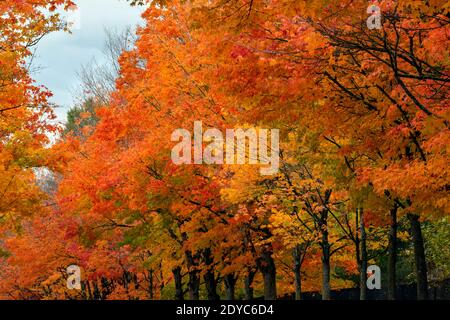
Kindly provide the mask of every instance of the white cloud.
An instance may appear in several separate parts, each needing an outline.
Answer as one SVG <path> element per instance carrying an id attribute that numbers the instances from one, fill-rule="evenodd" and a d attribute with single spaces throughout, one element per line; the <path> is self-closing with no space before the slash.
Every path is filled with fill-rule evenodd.
<path id="1" fill-rule="evenodd" d="M 65 121 L 67 112 L 72 103 L 71 91 L 76 87 L 78 82 L 76 74 L 82 64 L 86 64 L 94 58 L 101 63 L 102 57 L 102 51 L 105 38 L 104 28 L 116 28 L 120 30 L 129 25 L 133 26 L 143 21 L 140 17 L 143 7 L 131 7 L 127 1 L 123 0 L 74 0 L 79 9 L 80 24 L 79 28 L 75 28 L 71 34 L 60 32 L 53 33 L 47 36 L 38 44 L 33 66 L 40 69 L 32 75 L 38 84 L 43 84 L 53 92 L 54 96 L 51 101 L 62 107 L 55 109 L 59 121 Z"/>

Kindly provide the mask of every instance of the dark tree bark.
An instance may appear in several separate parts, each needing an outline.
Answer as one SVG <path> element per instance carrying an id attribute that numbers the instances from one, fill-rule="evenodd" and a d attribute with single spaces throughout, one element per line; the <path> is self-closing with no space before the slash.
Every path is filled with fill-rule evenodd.
<path id="1" fill-rule="evenodd" d="M 154 299 L 154 279 L 153 281 L 154 275 L 153 277 L 154 272 L 153 269 L 149 269 L 148 272 L 148 276 L 149 285 L 148 287 L 150 301 Z"/>
<path id="2" fill-rule="evenodd" d="M 293 250 L 294 265 L 293 272 L 294 270 L 295 280 L 295 299 L 298 300 L 302 300 L 302 282 L 301 275 L 302 255 L 302 249 L 300 245 L 297 245 Z"/>
<path id="3" fill-rule="evenodd" d="M 423 238 L 420 225 L 419 216 L 414 214 L 408 214 L 408 218 L 410 222 L 412 239 L 413 240 L 414 248 L 415 264 L 417 287 L 417 300 L 426 300 L 428 297 L 428 291 L 427 270 Z"/>
<path id="4" fill-rule="evenodd" d="M 248 300 L 253 300 L 254 296 L 253 295 L 253 289 L 252 285 L 254 277 L 256 273 L 256 272 L 252 270 L 248 270 L 248 273 L 246 277 L 245 278 L 245 289 L 244 287 L 245 295 L 245 299 Z"/>
<path id="5" fill-rule="evenodd" d="M 322 300 L 330 300 L 331 298 L 330 276 L 331 272 L 330 263 L 331 252 L 328 237 L 329 233 L 327 228 L 328 228 L 327 224 L 328 220 L 328 210 L 325 209 L 321 214 L 321 221 L 320 225 L 321 231 L 322 236 L 320 245 L 322 250 Z"/>
<path id="6" fill-rule="evenodd" d="M 85 283 L 86 287 L 86 291 L 88 299 L 89 300 L 94 300 L 94 299 L 90 283 L 90 281 L 86 281 Z"/>
<path id="7" fill-rule="evenodd" d="M 159 266 L 160 274 L 160 281 L 159 290 L 161 293 L 164 288 L 165 286 L 164 276 L 162 268 L 162 264 L 160 262 Z"/>
<path id="8" fill-rule="evenodd" d="M 398 226 L 397 221 L 397 214 L 398 206 L 395 204 L 390 211 L 390 225 L 389 232 L 388 255 L 388 276 L 387 299 L 390 300 L 396 300 L 396 273 L 397 251 L 397 230 Z"/>
<path id="9" fill-rule="evenodd" d="M 208 270 L 204 275 L 205 286 L 206 286 L 208 300 L 215 301 L 220 300 L 220 298 L 218 294 L 217 293 L 216 279 L 215 278 L 214 273 L 212 270 Z"/>
<path id="10" fill-rule="evenodd" d="M 189 299 L 192 300 L 199 300 L 199 292 L 200 280 L 197 271 L 190 271 L 189 274 L 189 280 L 188 284 L 189 290 Z"/>
<path id="11" fill-rule="evenodd" d="M 96 281 L 92 284 L 94 285 L 94 290 L 93 294 L 94 300 L 102 300 L 101 293 L 98 287 L 98 285 Z"/>
<path id="12" fill-rule="evenodd" d="M 217 283 L 214 272 L 213 267 L 213 260 L 211 256 L 211 253 L 210 249 L 206 249 L 204 250 L 203 251 L 203 257 L 205 264 L 207 267 L 207 269 L 204 275 L 204 279 L 207 292 L 208 300 L 216 301 L 221 299 L 217 293 Z"/>
<path id="13" fill-rule="evenodd" d="M 276 300 L 277 296 L 276 285 L 276 269 L 274 261 L 272 257 L 272 250 L 268 245 L 262 252 L 260 257 L 259 268 L 263 275 L 264 283 L 264 296 L 265 300 Z"/>
<path id="14" fill-rule="evenodd" d="M 328 242 L 328 232 L 326 231 L 322 233 L 322 245 L 321 243 L 322 249 L 322 300 L 330 300 L 331 298 L 330 277 L 330 246 Z"/>
<path id="15" fill-rule="evenodd" d="M 181 267 L 176 267 L 178 268 L 174 268 L 172 271 L 174 277 L 175 287 L 175 299 L 180 301 L 183 300 L 184 300 L 184 296 L 182 280 Z"/>
<path id="16" fill-rule="evenodd" d="M 188 267 L 189 271 L 189 280 L 188 284 L 189 298 L 191 300 L 199 300 L 199 296 L 200 278 L 198 274 L 197 265 L 196 261 L 195 261 L 194 257 L 190 251 L 186 251 L 186 254 L 185 252 Z"/>
<path id="17" fill-rule="evenodd" d="M 361 254 L 360 265 L 360 300 L 366 300 L 367 292 L 367 288 L 366 284 L 367 280 L 367 261 L 368 259 L 367 254 L 366 237 L 366 233 L 363 214 L 363 209 L 360 209 L 359 222 L 360 233 L 361 237 L 360 244 L 361 248 L 360 250 Z"/>
<path id="18" fill-rule="evenodd" d="M 226 299 L 229 300 L 235 300 L 235 285 L 237 281 L 237 277 L 233 274 L 227 274 L 224 278 L 225 287 L 226 291 Z"/>
<path id="19" fill-rule="evenodd" d="M 325 191 L 323 196 L 320 196 L 320 201 L 323 207 L 325 207 L 320 213 L 320 218 L 316 220 L 318 224 L 318 226 L 321 236 L 320 246 L 322 250 L 322 258 L 321 256 L 322 264 L 322 300 L 331 300 L 331 286 L 330 288 L 331 271 L 330 261 L 331 255 L 331 246 L 329 242 L 328 221 L 328 217 L 329 211 L 327 207 L 332 192 L 333 191 L 329 189 Z M 310 213 L 314 218 L 314 211 Z"/>

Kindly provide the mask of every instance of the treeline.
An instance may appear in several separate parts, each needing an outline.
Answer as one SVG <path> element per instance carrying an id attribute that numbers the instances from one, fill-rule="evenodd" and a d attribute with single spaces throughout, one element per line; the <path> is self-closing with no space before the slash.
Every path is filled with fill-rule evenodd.
<path id="1" fill-rule="evenodd" d="M 137 29 L 133 47 L 109 40 L 110 47 L 120 48 L 117 74 L 100 72 L 98 68 L 84 69 L 81 105 L 70 112 L 69 123 L 59 142 L 45 152 L 45 166 L 58 176 L 58 189 L 41 196 L 41 207 L 32 215 L 14 214 L 14 219 L 4 219 L 3 250 L 0 273 L 0 292 L 3 297 L 29 299 L 251 299 L 262 296 L 269 300 L 295 292 L 296 299 L 302 299 L 302 292 L 320 291 L 323 300 L 331 299 L 331 289 L 359 287 L 359 299 L 367 299 L 367 266 L 380 265 L 388 299 L 395 299 L 399 283 L 417 283 L 417 299 L 427 299 L 429 284 L 449 278 L 449 190 L 448 167 L 449 73 L 448 38 L 449 19 L 447 1 L 382 1 L 382 29 L 368 29 L 366 2 L 334 3 L 327 1 L 231 1 L 170 1 L 146 3 L 145 26 Z M 198 164 L 177 166 L 172 160 L 172 133 L 181 127 L 193 133 L 195 121 L 202 121 L 205 130 L 268 128 L 280 129 L 280 165 L 278 173 L 267 177 L 260 174 L 261 165 Z M 66 289 L 66 266 L 75 264 L 82 269 L 81 291 Z M 209 142 L 203 141 L 204 151 L 212 150 Z"/>

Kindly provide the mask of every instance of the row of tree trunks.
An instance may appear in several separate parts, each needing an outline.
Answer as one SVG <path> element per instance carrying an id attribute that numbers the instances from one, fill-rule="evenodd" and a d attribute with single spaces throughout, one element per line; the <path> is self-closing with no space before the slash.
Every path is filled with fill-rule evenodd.
<path id="1" fill-rule="evenodd" d="M 415 214 L 408 214 L 407 217 L 410 224 L 410 234 L 412 239 L 414 250 L 415 271 L 417 288 L 417 300 L 424 300 L 428 299 L 428 290 L 427 269 L 424 245 L 424 242 L 421 229 L 421 224 L 419 220 L 419 216 Z M 397 251 L 397 241 L 398 243 L 397 234 L 398 225 L 397 216 L 398 206 L 396 202 L 390 211 L 390 225 L 389 232 L 388 255 L 388 277 L 387 300 L 394 300 L 397 298 L 396 291 L 396 273 Z"/>
<path id="2" fill-rule="evenodd" d="M 175 300 L 184 300 L 184 294 L 182 278 L 182 271 L 181 267 L 177 267 L 172 270 L 174 280 L 175 290 Z M 235 274 L 228 274 L 223 277 L 225 287 L 226 295 L 226 300 L 235 300 L 235 292 L 236 284 L 238 279 Z M 252 270 L 249 270 L 244 280 L 244 286 L 245 300 L 253 300 L 254 298 L 253 289 L 252 285 L 256 272 Z M 199 277 L 192 277 L 191 273 L 189 273 L 189 283 L 193 279 L 196 281 L 195 286 L 192 291 L 192 284 L 188 283 L 189 299 L 192 297 L 197 297 L 198 293 L 199 281 Z M 217 287 L 210 284 L 208 290 L 208 282 L 205 278 L 205 284 L 207 288 L 209 300 L 219 299 L 219 297 L 212 288 Z M 271 289 L 275 286 L 271 285 Z M 207 277 L 209 281 L 210 279 Z"/>
<path id="3" fill-rule="evenodd" d="M 414 246 L 415 268 L 417 287 L 417 299 L 425 301 L 428 297 L 428 291 L 427 270 L 422 232 L 418 215 L 408 214 L 408 219 L 410 223 L 410 231 Z M 397 230 L 398 226 L 397 217 L 398 206 L 395 204 L 390 211 L 390 224 L 388 238 L 388 275 L 387 298 L 394 301 L 396 297 L 396 272 L 397 250 Z M 264 296 L 266 300 L 275 300 L 277 296 L 276 283 L 276 268 L 269 245 L 260 255 L 259 269 L 263 275 L 264 283 Z M 361 238 L 357 240 L 357 255 L 360 278 L 360 300 L 367 300 L 367 289 L 366 285 L 367 277 L 367 261 L 366 234 L 362 209 L 359 209 L 359 231 Z M 331 254 L 328 239 L 328 233 L 326 229 L 327 213 L 323 211 L 322 216 L 324 223 L 321 242 L 322 252 L 322 299 L 327 301 L 331 299 L 330 276 L 331 272 L 330 263 Z M 186 255 L 189 268 L 189 280 L 188 285 L 189 299 L 198 301 L 199 297 L 200 278 L 196 269 L 192 253 L 188 251 Z M 295 284 L 295 299 L 301 300 L 302 289 L 301 274 L 301 249 L 298 245 L 293 251 Z M 217 293 L 217 281 L 214 274 L 213 269 L 208 269 L 204 276 L 205 284 L 209 301 L 221 299 Z M 224 281 L 227 300 L 234 300 L 237 277 L 233 274 L 224 276 Z M 173 269 L 176 300 L 184 300 L 182 283 L 181 267 Z M 245 299 L 250 300 L 254 298 L 252 285 L 256 272 L 249 270 L 244 282 Z M 213 263 L 209 250 L 205 249 L 203 253 L 203 259 L 208 266 Z M 149 274 L 151 280 L 154 274 Z M 150 292 L 153 292 L 152 282 Z"/>

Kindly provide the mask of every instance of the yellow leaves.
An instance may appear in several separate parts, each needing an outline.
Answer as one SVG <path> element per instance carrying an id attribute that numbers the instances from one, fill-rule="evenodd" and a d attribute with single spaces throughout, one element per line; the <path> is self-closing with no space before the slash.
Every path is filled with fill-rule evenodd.
<path id="1" fill-rule="evenodd" d="M 401 231 L 397 233 L 397 235 L 398 239 L 405 242 L 409 241 L 410 237 L 411 237 L 409 233 L 410 232 L 405 231 Z"/>
<path id="2" fill-rule="evenodd" d="M 100 240 L 96 242 L 96 246 L 99 250 L 103 250 L 108 249 L 110 245 L 108 241 L 106 240 Z"/>
<path id="3" fill-rule="evenodd" d="M 265 188 L 262 186 L 258 186 L 257 181 L 261 180 L 261 175 L 260 175 L 258 167 L 253 165 L 231 165 L 227 166 L 224 166 L 224 172 L 233 172 L 234 174 L 233 179 L 229 182 L 228 186 L 221 190 L 221 195 L 225 200 L 235 204 L 244 202 L 249 201 L 260 195 Z"/>
<path id="4" fill-rule="evenodd" d="M 55 273 L 51 275 L 44 281 L 42 283 L 43 286 L 51 286 L 55 284 L 56 282 L 60 281 L 62 277 L 61 274 L 62 273 Z"/>
<path id="5" fill-rule="evenodd" d="M 445 187 L 448 183 L 449 179 L 449 173 L 447 155 L 437 156 L 430 158 L 426 163 L 419 160 L 403 163 L 391 164 L 389 168 L 385 169 L 373 169 L 365 171 L 370 177 L 370 181 L 372 182 L 376 192 L 380 195 L 384 195 L 384 190 L 388 189 L 405 198 L 410 197 L 416 210 L 423 211 L 429 213 L 435 210 L 440 211 L 444 213 L 448 212 L 448 196 Z M 414 208 L 408 208 L 414 212 Z"/>
<path id="6" fill-rule="evenodd" d="M 386 248 L 387 242 L 388 241 L 371 241 L 367 243 L 369 244 L 368 247 L 369 249 L 375 251 L 380 251 Z"/>

